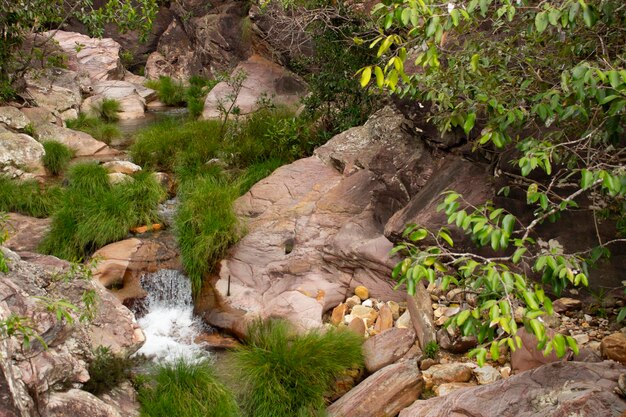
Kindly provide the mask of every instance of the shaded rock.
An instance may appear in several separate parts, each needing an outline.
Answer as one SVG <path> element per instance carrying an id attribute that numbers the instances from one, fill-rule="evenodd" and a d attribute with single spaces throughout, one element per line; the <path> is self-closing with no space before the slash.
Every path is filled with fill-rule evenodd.
<path id="1" fill-rule="evenodd" d="M 601 342 L 600 349 L 602 357 L 614 360 L 623 364 L 626 365 L 626 336 L 623 332 L 619 332 L 610 335 L 603 338 Z"/>
<path id="2" fill-rule="evenodd" d="M 234 69 L 232 75 L 241 72 L 247 74 L 235 103 L 241 114 L 249 114 L 257 109 L 259 100 L 264 97 L 271 100 L 274 104 L 286 106 L 295 109 L 306 92 L 306 85 L 299 77 L 280 66 L 258 55 L 254 55 L 247 60 L 241 63 Z M 207 94 L 202 119 L 212 119 L 221 118 L 218 105 L 220 101 L 225 102 L 226 106 L 230 105 L 228 97 L 234 90 L 225 82 L 220 82 Z"/>
<path id="3" fill-rule="evenodd" d="M 450 333 L 445 329 L 439 329 L 436 334 L 438 345 L 443 349 L 455 353 L 464 353 L 477 346 L 477 338 L 473 336 L 450 335 Z"/>
<path id="4" fill-rule="evenodd" d="M 89 79 L 73 71 L 56 68 L 37 72 L 32 71 L 27 73 L 25 78 L 26 82 L 26 92 L 28 96 L 37 106 L 42 107 L 51 112 L 56 116 L 70 118 L 72 114 L 67 112 L 74 110 L 78 110 L 82 101 L 82 95 L 83 89 L 88 89 Z"/>
<path id="5" fill-rule="evenodd" d="M 115 409 L 123 417 L 140 417 L 140 406 L 135 389 L 132 385 L 130 381 L 124 381 L 110 391 L 99 395 L 98 397 L 101 401 Z"/>
<path id="6" fill-rule="evenodd" d="M 8 106 L 2 106 L 0 109 L 0 123 L 3 124 L 12 129 L 21 130 L 27 126 L 32 122 L 21 111 L 14 107 Z"/>
<path id="7" fill-rule="evenodd" d="M 454 392 L 444 397 L 439 397 L 426 400 L 419 400 L 409 407 L 401 411 L 399 417 L 419 417 L 464 416 L 487 417 L 497 416 L 508 417 L 547 417 L 579 415 L 584 416 L 619 416 L 626 411 L 626 402 L 612 392 L 620 373 L 626 370 L 624 366 L 612 362 L 594 363 L 567 362 L 548 364 L 535 369 L 492 384 Z"/>
<path id="8" fill-rule="evenodd" d="M 69 416 L 78 417 L 122 417 L 120 413 L 113 407 L 107 404 L 94 395 L 82 390 L 75 389 L 71 389 L 65 392 L 56 392 L 49 396 L 43 416 L 48 417 L 65 417 Z"/>
<path id="9" fill-rule="evenodd" d="M 45 153 L 43 146 L 33 138 L 25 134 L 8 132 L 0 133 L 0 169 L 8 167 L 31 170 L 36 172 L 43 173 L 43 166 L 41 160 Z"/>
<path id="10" fill-rule="evenodd" d="M 438 364 L 430 367 L 422 373 L 424 380 L 426 389 L 432 388 L 433 386 L 453 382 L 468 382 L 472 377 L 472 368 L 466 364 L 458 363 L 450 363 L 446 364 Z"/>
<path id="11" fill-rule="evenodd" d="M 420 362 L 420 370 L 424 371 L 435 365 L 439 363 L 438 360 L 430 358 L 426 358 Z"/>
<path id="12" fill-rule="evenodd" d="M 240 343 L 234 338 L 230 336 L 222 335 L 218 333 L 212 333 L 210 334 L 204 333 L 195 338 L 194 342 L 198 344 L 204 344 L 207 348 L 216 349 L 233 349 L 239 347 Z"/>
<path id="13" fill-rule="evenodd" d="M 361 304 L 361 300 L 358 296 L 354 295 L 355 296 L 349 297 L 346 301 L 346 305 L 348 309 L 352 309 L 355 305 L 359 305 Z"/>
<path id="14" fill-rule="evenodd" d="M 124 70 L 119 57 L 120 45 L 112 39 L 108 38 L 93 38 L 77 33 L 58 30 L 57 31 L 44 33 L 45 36 L 53 34 L 53 39 L 57 41 L 62 50 L 69 57 L 68 64 L 69 68 L 77 72 L 82 71 L 86 72 L 92 80 L 118 80 L 123 78 L 124 74 Z"/>
<path id="15" fill-rule="evenodd" d="M 328 416 L 333 417 L 362 417 L 393 416 L 417 399 L 421 393 L 423 384 L 422 378 L 416 364 L 412 361 L 403 361 L 383 368 L 370 376 L 334 403 L 327 408 Z"/>
<path id="16" fill-rule="evenodd" d="M 455 391 L 466 388 L 475 387 L 477 384 L 470 382 L 453 382 L 449 383 L 445 383 L 435 387 L 434 391 L 437 396 L 444 396 L 449 394 Z"/>
<path id="17" fill-rule="evenodd" d="M 4 246 L 16 252 L 36 252 L 39 245 L 45 235 L 50 229 L 51 219 L 39 219 L 15 213 L 8 213 L 8 240 L 4 242 Z"/>
<path id="18" fill-rule="evenodd" d="M 404 356 L 415 343 L 416 337 L 413 329 L 409 329 L 391 328 L 367 339 L 363 345 L 363 352 L 367 371 L 371 373 L 375 372 L 382 368 L 395 362 Z"/>
<path id="19" fill-rule="evenodd" d="M 365 323 L 363 319 L 356 317 L 358 318 L 355 318 L 351 319 L 348 325 L 348 330 L 352 331 L 354 333 L 360 336 L 364 336 L 366 332 L 366 327 Z"/>
<path id="20" fill-rule="evenodd" d="M 157 50 L 149 55 L 146 63 L 145 74 L 148 79 L 157 79 L 161 76 L 167 76 L 179 80 L 188 80 L 190 76 L 204 73 L 202 61 L 199 56 L 195 53 L 191 42 L 181 23 L 175 19 L 170 24 L 159 40 L 159 46 Z"/>
<path id="21" fill-rule="evenodd" d="M 412 327 L 412 325 L 410 313 L 407 309 L 397 320 L 395 324 L 395 327 L 400 328 L 407 328 Z"/>
<path id="22" fill-rule="evenodd" d="M 75 156 L 92 156 L 98 154 L 114 154 L 118 152 L 110 148 L 103 142 L 97 140 L 87 133 L 76 131 L 63 127 L 52 124 L 45 124 L 38 127 L 37 131 L 40 141 L 54 140 L 64 144 L 75 151 Z"/>

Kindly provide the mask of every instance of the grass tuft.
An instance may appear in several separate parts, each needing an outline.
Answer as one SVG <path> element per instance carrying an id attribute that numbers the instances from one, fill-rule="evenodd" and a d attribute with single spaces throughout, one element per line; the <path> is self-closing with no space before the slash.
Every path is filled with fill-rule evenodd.
<path id="1" fill-rule="evenodd" d="M 51 186 L 47 188 L 42 187 L 37 181 L 33 180 L 25 181 L 13 180 L 4 175 L 0 175 L 0 211 L 10 212 L 14 212 L 29 216 L 41 218 L 49 217 L 61 204 L 64 194 L 62 188 L 55 186 Z"/>
<path id="2" fill-rule="evenodd" d="M 62 173 L 66 170 L 73 155 L 73 151 L 65 145 L 56 141 L 46 141 L 42 143 L 46 154 L 42 157 L 42 162 L 47 171 L 52 175 L 56 176 Z"/>
<path id="3" fill-rule="evenodd" d="M 61 206 L 54 214 L 50 231 L 44 238 L 39 248 L 42 253 L 49 254 L 72 261 L 83 259 L 104 245 L 124 238 L 131 227 L 158 221 L 156 213 L 157 204 L 164 196 L 164 191 L 150 172 L 142 171 L 132 176 L 133 180 L 111 185 L 105 168 L 93 163 L 77 164 L 70 168 L 68 175 L 69 184 Z"/>
<path id="4" fill-rule="evenodd" d="M 206 362 L 202 362 L 193 364 L 180 360 L 172 364 L 162 364 L 155 370 L 154 383 L 139 390 L 139 396 L 142 417 L 237 417 L 241 415 L 233 394 L 217 379 L 211 366 Z"/>
<path id="5" fill-rule="evenodd" d="M 120 138 L 122 134 L 119 128 L 115 123 L 107 122 L 95 117 L 89 117 L 82 113 L 80 113 L 77 119 L 66 120 L 66 126 L 71 129 L 82 131 L 89 134 L 96 139 L 109 145 L 114 139 Z"/>
<path id="6" fill-rule="evenodd" d="M 185 98 L 185 88 L 181 82 L 166 76 L 160 76 L 158 80 L 148 80 L 146 83 L 146 87 L 156 90 L 159 100 L 163 103 L 169 106 L 177 106 L 184 105 L 186 101 Z"/>
<path id="7" fill-rule="evenodd" d="M 100 346 L 94 350 L 94 359 L 89 363 L 88 370 L 90 378 L 83 387 L 84 390 L 96 395 L 108 392 L 124 381 L 131 379 L 131 369 L 137 361 L 136 359 L 127 358 L 119 355 L 113 354 L 109 348 L 105 346 Z"/>
<path id="8" fill-rule="evenodd" d="M 118 114 L 121 110 L 121 104 L 117 99 L 106 98 L 101 101 L 93 105 L 92 108 L 99 118 L 106 122 L 116 122 L 119 118 Z"/>
<path id="9" fill-rule="evenodd" d="M 249 328 L 246 344 L 234 353 L 235 368 L 241 381 L 248 383 L 244 391 L 243 402 L 249 415 L 257 417 L 270 417 L 317 416 L 325 407 L 324 394 L 330 390 L 333 381 L 350 367 L 363 365 L 363 358 L 361 348 L 362 338 L 349 331 L 330 329 L 323 333 L 319 331 L 311 331 L 305 334 L 296 334 L 288 323 L 282 320 L 255 321 Z"/>

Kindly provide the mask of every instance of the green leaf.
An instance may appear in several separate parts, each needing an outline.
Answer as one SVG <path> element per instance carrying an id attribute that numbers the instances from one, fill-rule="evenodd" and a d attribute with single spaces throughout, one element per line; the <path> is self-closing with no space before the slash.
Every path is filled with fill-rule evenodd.
<path id="1" fill-rule="evenodd" d="M 613 88 L 617 88 L 618 86 L 622 84 L 620 75 L 618 71 L 612 70 L 608 72 L 608 77 L 610 84 Z"/>
<path id="2" fill-rule="evenodd" d="M 374 68 L 374 72 L 376 77 L 376 81 L 378 88 L 382 88 L 384 84 L 384 75 L 382 70 L 379 66 L 375 66 Z"/>
<path id="3" fill-rule="evenodd" d="M 426 36 L 429 37 L 436 33 L 437 29 L 439 25 L 439 20 L 440 20 L 439 16 L 433 16 L 430 20 L 428 25 L 426 29 Z"/>
<path id="4" fill-rule="evenodd" d="M 428 234 L 427 230 L 423 229 L 418 229 L 410 234 L 409 236 L 410 240 L 415 241 L 423 240 L 427 235 Z"/>
<path id="5" fill-rule="evenodd" d="M 465 134 L 468 135 L 469 133 L 473 128 L 475 124 L 476 117 L 476 113 L 473 112 L 468 114 L 464 124 L 463 127 Z"/>
<path id="6" fill-rule="evenodd" d="M 502 223 L 502 227 L 505 232 L 510 236 L 512 234 L 515 223 L 515 218 L 512 214 L 508 214 L 503 218 Z"/>
<path id="7" fill-rule="evenodd" d="M 450 16 L 454 26 L 458 26 L 459 22 L 459 18 L 460 12 L 455 8 L 450 12 Z"/>
<path id="8" fill-rule="evenodd" d="M 594 174 L 586 169 L 581 170 L 581 187 L 582 189 L 586 189 L 590 186 L 591 186 L 594 181 Z"/>
<path id="9" fill-rule="evenodd" d="M 625 319 L 626 317 L 626 307 L 622 307 L 619 312 L 617 316 L 617 317 L 616 321 L 619 323 Z"/>
<path id="10" fill-rule="evenodd" d="M 499 347 L 498 342 L 494 341 L 491 344 L 490 350 L 491 358 L 492 360 L 496 361 L 498 360 L 500 356 L 499 351 Z"/>
<path id="11" fill-rule="evenodd" d="M 573 337 L 569 336 L 566 336 L 566 340 L 567 344 L 574 354 L 577 355 L 579 354 L 579 349 L 577 345 L 576 341 Z"/>
<path id="12" fill-rule="evenodd" d="M 480 57 L 478 54 L 474 54 L 471 58 L 470 65 L 473 72 L 477 72 L 478 70 L 479 63 Z"/>
<path id="13" fill-rule="evenodd" d="M 547 28 L 549 21 L 549 17 L 547 13 L 545 12 L 539 12 L 535 17 L 535 26 L 538 32 L 541 33 Z"/>
<path id="14" fill-rule="evenodd" d="M 401 20 L 404 26 L 408 26 L 408 25 L 410 22 L 411 13 L 411 9 L 409 8 L 405 8 L 402 12 L 401 16 Z"/>
<path id="15" fill-rule="evenodd" d="M 563 357 L 565 354 L 567 349 L 566 348 L 566 340 L 565 338 L 562 334 L 558 333 L 554 336 L 552 343 L 554 347 L 556 353 L 559 358 Z"/>
<path id="16" fill-rule="evenodd" d="M 363 88 L 366 87 L 369 83 L 371 78 L 372 72 L 372 68 L 373 67 L 369 66 L 364 68 L 361 74 L 361 76 L 360 83 Z"/>
<path id="17" fill-rule="evenodd" d="M 457 315 L 456 320 L 458 326 L 462 326 L 470 316 L 470 311 L 468 310 L 463 310 Z"/>
<path id="18" fill-rule="evenodd" d="M 448 233 L 442 230 L 440 230 L 438 235 L 447 242 L 450 247 L 453 247 L 454 245 L 453 241 L 452 239 Z"/>

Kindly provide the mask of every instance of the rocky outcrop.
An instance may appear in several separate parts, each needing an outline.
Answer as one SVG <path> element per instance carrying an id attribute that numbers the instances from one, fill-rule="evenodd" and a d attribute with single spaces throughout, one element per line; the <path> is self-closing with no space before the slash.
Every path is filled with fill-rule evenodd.
<path id="1" fill-rule="evenodd" d="M 253 55 L 247 60 L 239 64 L 233 71 L 231 76 L 235 77 L 239 74 L 244 74 L 245 78 L 240 91 L 236 98 L 235 106 L 239 108 L 241 114 L 248 114 L 258 109 L 260 100 L 264 98 L 275 104 L 295 108 L 306 91 L 306 85 L 299 77 L 280 66 L 258 55 Z M 204 119 L 220 118 L 219 104 L 223 103 L 228 109 L 232 101 L 233 87 L 225 81 L 218 84 L 210 91 L 205 100 L 204 110 L 202 115 Z"/>
<path id="2" fill-rule="evenodd" d="M 424 400 L 419 400 L 409 407 L 400 412 L 399 417 L 473 416 L 478 417 L 506 416 L 527 417 L 549 417 L 578 415 L 585 416 L 619 416 L 626 411 L 626 401 L 613 392 L 620 375 L 626 371 L 626 367 L 613 362 L 592 363 L 567 362 L 548 364 L 501 381 L 488 385 L 458 390 L 445 396 Z"/>
<path id="3" fill-rule="evenodd" d="M 384 368 L 370 376 L 334 403 L 327 408 L 328 417 L 362 417 L 395 416 L 398 412 L 417 399 L 421 393 L 423 386 L 422 376 L 414 361 L 402 361 Z"/>
<path id="4" fill-rule="evenodd" d="M 144 117 L 146 105 L 148 101 L 156 99 L 156 92 L 143 86 L 126 81 L 112 80 L 114 81 L 101 81 L 94 84 L 93 89 L 94 95 L 87 98 L 81 105 L 81 112 L 90 115 L 95 114 L 95 108 L 105 99 L 113 99 L 118 101 L 120 105 L 120 111 L 116 114 L 120 120 L 124 120 L 135 119 Z"/>
<path id="5" fill-rule="evenodd" d="M 28 126 L 31 122 L 26 115 L 18 110 L 17 108 L 8 106 L 2 106 L 0 109 L 0 126 L 4 125 L 5 126 L 11 129 L 18 130 L 22 130 Z"/>

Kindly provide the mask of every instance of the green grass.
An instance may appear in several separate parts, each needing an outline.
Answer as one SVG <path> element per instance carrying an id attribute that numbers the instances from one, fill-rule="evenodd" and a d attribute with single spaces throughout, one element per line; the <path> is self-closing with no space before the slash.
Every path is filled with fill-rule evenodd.
<path id="1" fill-rule="evenodd" d="M 85 114 L 81 113 L 77 119 L 66 120 L 66 126 L 71 129 L 82 131 L 89 134 L 96 139 L 108 144 L 110 144 L 112 140 L 120 138 L 122 134 L 118 126 L 114 123 L 105 121 L 99 118 L 86 116 Z"/>
<path id="2" fill-rule="evenodd" d="M 52 175 L 56 176 L 62 173 L 66 170 L 73 155 L 73 151 L 65 145 L 56 141 L 46 141 L 42 143 L 46 154 L 42 157 L 42 162 L 47 171 Z"/>
<path id="3" fill-rule="evenodd" d="M 116 122 L 119 118 L 118 114 L 121 110 L 121 103 L 115 99 L 105 98 L 92 106 L 93 111 L 95 112 L 100 119 L 106 122 Z"/>
<path id="4" fill-rule="evenodd" d="M 325 332 L 311 331 L 305 334 L 298 334 L 293 331 L 287 322 L 280 320 L 271 320 L 263 322 L 258 321 L 249 326 L 246 344 L 234 353 L 235 373 L 244 386 L 243 403 L 248 414 L 255 417 L 271 417 L 316 416 L 325 409 L 324 394 L 330 390 L 332 382 L 350 367 L 361 366 L 363 362 L 361 347 L 362 339 L 352 332 L 330 329 Z"/>
<path id="5" fill-rule="evenodd" d="M 109 348 L 105 346 L 100 346 L 94 350 L 93 360 L 89 363 L 88 370 L 90 378 L 83 387 L 84 390 L 96 395 L 108 392 L 124 381 L 131 379 L 131 368 L 136 365 L 137 360 L 113 354 Z"/>
<path id="6" fill-rule="evenodd" d="M 219 261 L 231 244 L 235 243 L 239 238 L 238 222 L 232 208 L 233 201 L 239 196 L 239 187 L 236 183 L 208 174 L 184 181 L 179 189 L 180 204 L 175 219 L 175 228 L 184 268 L 192 283 L 194 294 L 198 293 L 202 285 L 204 274 L 212 269 L 215 264 Z"/>
<path id="7" fill-rule="evenodd" d="M 235 417 L 242 416 L 233 395 L 217 378 L 211 366 L 205 362 L 191 364 L 181 360 L 173 364 L 162 364 L 156 370 L 154 376 L 154 382 L 146 387 L 140 389 L 139 396 L 142 417 Z"/>
<path id="8" fill-rule="evenodd" d="M 186 101 L 185 96 L 185 88 L 182 83 L 166 76 L 162 76 L 157 80 L 148 80 L 146 83 L 146 87 L 156 90 L 159 100 L 163 103 L 169 106 L 179 106 L 184 105 Z"/>
<path id="9" fill-rule="evenodd" d="M 46 188 L 42 186 L 35 180 L 24 181 L 12 180 L 6 176 L 0 175 L 0 211 L 14 212 L 29 216 L 41 218 L 49 217 L 62 203 L 64 193 L 62 188 L 54 185 Z"/>
<path id="10" fill-rule="evenodd" d="M 83 259 L 104 245 L 124 238 L 131 227 L 157 221 L 156 206 L 164 196 L 164 192 L 150 171 L 141 171 L 133 176 L 133 181 L 128 181 L 115 185 L 110 185 L 106 169 L 99 165 L 91 163 L 73 165 L 67 175 L 69 183 L 60 207 L 53 215 L 51 229 L 44 238 L 39 248 L 42 253 L 49 254 L 72 261 Z"/>

